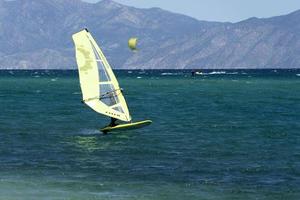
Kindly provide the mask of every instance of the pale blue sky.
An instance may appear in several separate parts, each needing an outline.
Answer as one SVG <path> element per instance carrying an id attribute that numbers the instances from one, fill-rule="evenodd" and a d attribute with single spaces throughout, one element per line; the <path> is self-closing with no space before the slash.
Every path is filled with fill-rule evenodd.
<path id="1" fill-rule="evenodd" d="M 115 0 L 115 1 L 123 4 L 141 8 L 159 7 L 170 11 L 185 14 L 201 20 L 218 21 L 226 21 L 235 22 L 243 20 L 253 16 L 258 17 L 267 17 L 281 15 L 289 13 L 298 9 L 300 9 L 300 0 Z M 100 0 L 83 0 L 89 2 L 97 2 Z"/>

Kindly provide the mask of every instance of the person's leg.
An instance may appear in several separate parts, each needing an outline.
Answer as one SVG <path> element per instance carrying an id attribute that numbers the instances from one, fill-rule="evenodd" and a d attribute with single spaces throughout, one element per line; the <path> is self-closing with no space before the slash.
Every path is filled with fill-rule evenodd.
<path id="1" fill-rule="evenodd" d="M 113 118 L 111 118 L 111 121 L 110 126 L 112 127 L 118 125 L 116 123 L 117 119 Z"/>

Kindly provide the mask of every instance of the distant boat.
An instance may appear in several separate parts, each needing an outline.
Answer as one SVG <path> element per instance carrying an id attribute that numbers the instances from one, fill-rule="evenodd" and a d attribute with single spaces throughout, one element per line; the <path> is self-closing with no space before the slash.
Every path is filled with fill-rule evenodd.
<path id="1" fill-rule="evenodd" d="M 88 30 L 85 29 L 72 35 L 76 50 L 76 57 L 78 68 L 83 102 L 95 111 L 111 118 L 111 124 L 110 124 L 100 130 L 104 133 L 106 133 L 110 131 L 137 128 L 151 124 L 151 120 L 147 120 L 139 122 L 132 123 L 130 114 L 124 96 L 110 65 L 109 64 L 102 51 Z M 117 119 L 128 123 L 118 125 L 114 123 Z"/>
<path id="2" fill-rule="evenodd" d="M 199 75 L 203 75 L 203 72 L 194 70 L 192 70 L 191 74 L 193 75 L 191 76 Z"/>

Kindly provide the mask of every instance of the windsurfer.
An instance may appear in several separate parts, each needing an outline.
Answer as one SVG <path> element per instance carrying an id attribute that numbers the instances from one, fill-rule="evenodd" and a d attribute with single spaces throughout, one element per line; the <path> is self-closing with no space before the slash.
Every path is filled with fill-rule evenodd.
<path id="1" fill-rule="evenodd" d="M 111 123 L 108 125 L 111 127 L 117 126 L 119 124 L 116 124 L 117 119 L 112 117 L 111 118 Z"/>
<path id="2" fill-rule="evenodd" d="M 196 72 L 195 70 L 192 70 L 191 73 L 192 76 L 195 76 Z"/>

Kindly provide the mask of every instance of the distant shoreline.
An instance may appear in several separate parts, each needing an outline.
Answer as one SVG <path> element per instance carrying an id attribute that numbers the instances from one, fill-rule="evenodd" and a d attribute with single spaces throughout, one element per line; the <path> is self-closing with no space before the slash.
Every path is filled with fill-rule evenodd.
<path id="1" fill-rule="evenodd" d="M 191 70 L 198 71 L 224 71 L 243 70 L 300 70 L 300 66 L 299 68 L 225 68 L 227 69 L 221 68 L 214 68 L 196 69 L 191 68 L 185 69 L 167 69 L 169 68 L 163 69 L 112 69 L 115 71 L 169 71 L 193 71 Z M 77 69 L 0 69 L 0 71 L 77 71 Z"/>

